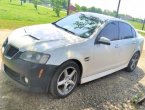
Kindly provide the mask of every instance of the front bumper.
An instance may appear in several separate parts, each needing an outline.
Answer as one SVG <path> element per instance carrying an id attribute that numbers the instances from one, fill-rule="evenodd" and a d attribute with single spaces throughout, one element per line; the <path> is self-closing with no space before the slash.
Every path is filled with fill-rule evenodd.
<path id="1" fill-rule="evenodd" d="M 49 90 L 49 86 L 54 73 L 57 67 L 58 66 L 53 65 L 49 65 L 39 64 L 33 63 L 19 59 L 19 54 L 18 54 L 15 56 L 16 57 L 11 59 L 2 54 L 2 70 L 5 76 L 6 76 L 20 88 L 31 91 L 36 92 L 47 92 Z M 28 78 L 28 83 L 26 83 L 25 78 L 25 77 Z M 41 76 L 40 74 L 41 72 Z"/>

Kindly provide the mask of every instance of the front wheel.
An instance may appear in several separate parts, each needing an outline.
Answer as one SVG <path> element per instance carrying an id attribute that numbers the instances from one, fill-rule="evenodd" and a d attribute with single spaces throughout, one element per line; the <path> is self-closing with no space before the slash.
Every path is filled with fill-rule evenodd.
<path id="1" fill-rule="evenodd" d="M 130 72 L 134 71 L 136 67 L 140 56 L 139 52 L 136 52 L 131 59 L 126 69 L 126 71 Z"/>
<path id="2" fill-rule="evenodd" d="M 73 91 L 76 87 L 79 81 L 80 77 L 80 70 L 78 65 L 73 61 L 68 61 L 64 63 L 57 69 L 55 74 L 52 79 L 50 87 L 50 91 L 52 95 L 56 98 L 63 98 L 67 96 L 73 92 Z"/>

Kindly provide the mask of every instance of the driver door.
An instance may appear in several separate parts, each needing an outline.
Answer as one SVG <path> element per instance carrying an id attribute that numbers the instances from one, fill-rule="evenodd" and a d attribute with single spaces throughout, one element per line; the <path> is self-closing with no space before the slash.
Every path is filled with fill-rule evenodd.
<path id="1" fill-rule="evenodd" d="M 104 44 L 100 43 L 96 43 L 94 46 L 94 50 L 93 61 L 94 74 L 104 72 L 108 70 L 113 69 L 119 66 L 120 66 L 120 50 L 119 43 L 120 45 L 119 34 L 119 29 L 118 22 L 111 22 L 107 24 L 102 30 L 97 37 L 97 39 L 101 39 L 99 38 L 104 37 L 110 39 L 111 44 L 109 45 Z"/>

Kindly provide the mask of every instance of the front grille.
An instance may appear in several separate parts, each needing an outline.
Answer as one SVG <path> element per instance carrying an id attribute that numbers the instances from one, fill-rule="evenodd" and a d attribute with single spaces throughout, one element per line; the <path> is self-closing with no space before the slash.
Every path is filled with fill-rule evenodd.
<path id="1" fill-rule="evenodd" d="M 19 50 L 20 49 L 15 48 L 14 46 L 8 45 L 6 50 L 5 55 L 9 57 L 14 57 L 12 56 L 16 55 Z"/>

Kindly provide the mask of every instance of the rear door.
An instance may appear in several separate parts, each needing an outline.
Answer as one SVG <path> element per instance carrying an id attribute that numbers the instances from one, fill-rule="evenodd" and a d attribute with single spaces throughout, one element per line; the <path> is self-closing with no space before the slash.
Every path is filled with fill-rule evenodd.
<path id="1" fill-rule="evenodd" d="M 136 33 L 134 29 L 128 24 L 123 22 L 119 22 L 119 37 L 122 39 L 119 45 L 120 45 L 120 50 L 121 48 L 120 55 L 122 57 L 120 57 L 122 65 L 127 64 L 131 58 L 133 54 L 137 43 L 136 40 Z"/>

